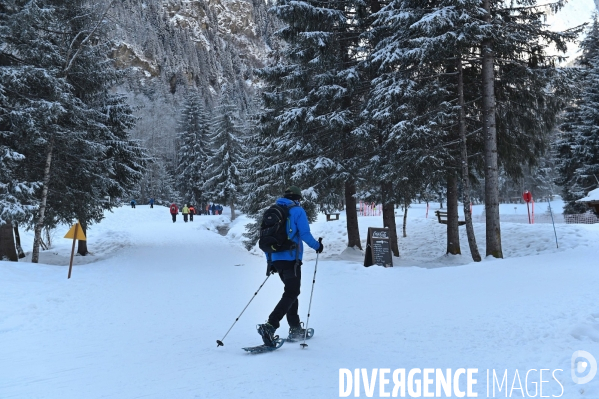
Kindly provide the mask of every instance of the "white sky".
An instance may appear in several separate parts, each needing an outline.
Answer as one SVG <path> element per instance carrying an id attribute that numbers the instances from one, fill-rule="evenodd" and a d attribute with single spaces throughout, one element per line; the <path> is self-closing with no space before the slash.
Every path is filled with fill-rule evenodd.
<path id="1" fill-rule="evenodd" d="M 563 30 L 577 26 L 583 23 L 591 21 L 592 13 L 596 11 L 596 6 L 593 0 L 570 0 L 557 14 L 549 16 L 548 21 L 547 22 L 557 31 Z M 578 46 L 574 45 L 570 45 L 568 50 L 569 62 L 578 55 Z"/>

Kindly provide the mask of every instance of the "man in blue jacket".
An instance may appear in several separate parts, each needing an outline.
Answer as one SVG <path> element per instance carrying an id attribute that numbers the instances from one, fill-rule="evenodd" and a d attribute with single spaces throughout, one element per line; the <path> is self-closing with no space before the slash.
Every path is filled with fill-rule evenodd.
<path id="1" fill-rule="evenodd" d="M 301 269 L 303 253 L 303 242 L 320 254 L 323 250 L 323 245 L 313 237 L 310 231 L 309 222 L 305 210 L 301 207 L 299 202 L 302 198 L 301 191 L 297 186 L 291 186 L 285 190 L 284 197 L 277 200 L 276 204 L 289 208 L 289 216 L 287 224 L 287 232 L 288 238 L 296 243 L 295 249 L 267 254 L 267 260 L 270 273 L 277 272 L 284 285 L 284 292 L 281 298 L 268 318 L 268 322 L 258 325 L 258 333 L 262 336 L 265 346 L 276 346 L 274 334 L 285 314 L 290 328 L 289 335 L 298 338 L 304 336 L 305 331 L 302 327 L 298 313 L 298 297 L 300 293 L 301 279 Z"/>

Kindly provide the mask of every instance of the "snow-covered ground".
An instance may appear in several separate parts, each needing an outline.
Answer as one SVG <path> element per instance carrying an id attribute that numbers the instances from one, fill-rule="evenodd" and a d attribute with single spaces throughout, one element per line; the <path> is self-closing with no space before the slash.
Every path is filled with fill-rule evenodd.
<path id="1" fill-rule="evenodd" d="M 242 245 L 245 216 L 230 224 L 228 216 L 196 216 L 194 223 L 171 222 L 167 207 L 120 207 L 88 231 L 89 257 L 76 257 L 72 278 L 66 280 L 71 242 L 62 238 L 69 226 L 56 230 L 53 249 L 42 252 L 42 264 L 0 262 L 0 398 L 335 398 L 348 389 L 346 378 L 340 385 L 340 369 L 363 369 L 370 377 L 375 369 L 391 369 L 382 392 L 378 376 L 373 397 L 394 391 L 393 370 L 405 369 L 406 397 L 410 397 L 407 380 L 409 371 L 418 368 L 415 377 L 421 385 L 424 369 L 477 369 L 473 390 L 480 397 L 507 397 L 522 397 L 534 394 L 544 380 L 542 396 L 570 398 L 599 398 L 599 377 L 579 386 L 571 378 L 571 355 L 581 349 L 599 358 L 599 321 L 598 288 L 599 225 L 556 224 L 558 249 L 551 223 L 527 224 L 526 205 L 501 205 L 501 212 L 510 222 L 501 223 L 504 260 L 486 259 L 479 263 L 471 262 L 464 227 L 460 227 L 463 256 L 445 256 L 445 226 L 436 222 L 433 203 L 426 219 L 426 205 L 417 203 L 408 210 L 407 237 L 401 237 L 402 210 L 396 210 L 401 258 L 394 258 L 395 268 L 362 267 L 363 255 L 358 251 L 345 250 L 345 215 L 338 221 L 327 222 L 323 214 L 312 226 L 313 235 L 324 237 L 325 250 L 319 259 L 310 322 L 317 332 L 305 350 L 296 343 L 287 343 L 276 352 L 249 356 L 240 347 L 262 343 L 254 327 L 265 320 L 283 291 L 277 275 L 270 278 L 225 339 L 225 347 L 216 346 L 265 278 L 264 257 L 257 251 L 246 251 Z M 305 322 L 316 255 L 308 249 L 304 261 L 300 314 Z M 484 254 L 483 206 L 474 206 L 475 228 L 480 251 Z M 364 243 L 368 227 L 382 227 L 381 217 L 359 217 L 361 235 Z M 493 371 L 500 380 L 507 375 L 502 391 L 493 392 Z M 31 250 L 31 233 L 22 233 L 25 250 Z M 547 203 L 535 205 L 538 216 L 545 212 Z M 466 391 L 466 376 L 458 379 L 460 389 Z M 435 394 L 435 374 L 430 374 L 433 382 L 427 389 Z M 286 321 L 277 332 L 286 337 Z M 360 397 L 368 396 L 361 380 Z M 552 210 L 561 212 L 561 205 L 555 202 Z"/>

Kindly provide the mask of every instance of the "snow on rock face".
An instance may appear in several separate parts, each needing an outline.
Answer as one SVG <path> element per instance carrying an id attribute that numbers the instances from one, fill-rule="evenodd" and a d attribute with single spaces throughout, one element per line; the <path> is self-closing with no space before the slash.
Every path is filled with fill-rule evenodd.
<path id="1" fill-rule="evenodd" d="M 266 51 L 264 42 L 258 33 L 258 27 L 255 20 L 256 10 L 251 2 L 240 0 L 214 0 L 204 3 L 199 1 L 181 2 L 170 0 L 164 2 L 164 10 L 170 22 L 177 27 L 189 30 L 193 41 L 207 49 L 211 49 L 211 43 L 208 37 L 210 31 L 217 33 L 217 35 L 225 37 L 236 45 L 247 58 L 260 65 L 266 58 Z M 208 11 L 216 16 L 216 21 L 207 14 Z"/>
<path id="2" fill-rule="evenodd" d="M 164 5 L 165 12 L 171 22 L 175 25 L 184 28 L 189 28 L 197 35 L 202 35 L 202 31 L 207 30 L 210 24 L 209 19 L 204 9 L 200 6 L 199 2 L 189 2 L 182 4 L 167 1 Z"/>
<path id="3" fill-rule="evenodd" d="M 256 27 L 253 21 L 253 6 L 251 3 L 244 1 L 218 1 L 213 3 L 213 7 L 217 13 L 218 17 L 218 29 L 220 33 L 223 33 L 237 35 L 242 35 L 252 39 L 256 38 Z"/>
<path id="4" fill-rule="evenodd" d="M 160 75 L 160 68 L 154 61 L 146 59 L 141 55 L 137 54 L 134 48 L 125 43 L 121 43 L 117 48 L 113 49 L 111 57 L 115 62 L 116 67 L 119 68 L 130 66 L 131 67 L 138 68 L 146 72 L 152 77 L 156 77 Z"/>
<path id="5" fill-rule="evenodd" d="M 253 70 L 264 66 L 268 52 L 268 43 L 277 25 L 267 13 L 267 3 L 241 0 L 207 0 L 197 1 L 161 0 L 147 0 L 142 3 L 132 0 L 121 0 L 113 5 L 111 16 L 116 23 L 111 25 L 110 38 L 115 44 L 111 55 L 119 69 L 131 67 L 143 72 L 132 78 L 131 86 L 136 88 L 148 78 L 156 83 L 155 89 L 176 94 L 180 88 L 191 87 L 202 88 L 206 93 L 219 92 L 223 83 L 239 87 L 254 85 Z"/>

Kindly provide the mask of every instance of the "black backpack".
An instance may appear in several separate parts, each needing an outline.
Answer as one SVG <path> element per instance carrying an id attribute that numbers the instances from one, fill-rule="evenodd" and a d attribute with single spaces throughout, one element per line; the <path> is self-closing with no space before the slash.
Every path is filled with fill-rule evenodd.
<path id="1" fill-rule="evenodd" d="M 289 239 L 287 234 L 286 227 L 287 220 L 289 216 L 289 210 L 296 205 L 292 205 L 287 207 L 276 204 L 266 210 L 262 218 L 260 229 L 259 248 L 267 253 L 280 252 L 293 249 L 296 247 L 296 243 Z"/>

